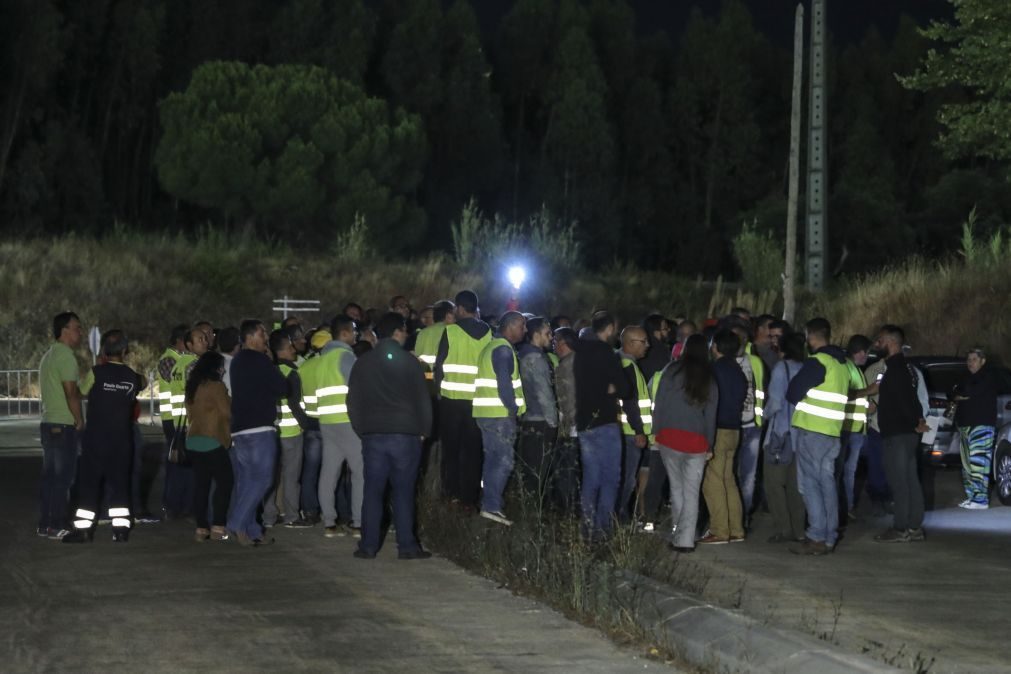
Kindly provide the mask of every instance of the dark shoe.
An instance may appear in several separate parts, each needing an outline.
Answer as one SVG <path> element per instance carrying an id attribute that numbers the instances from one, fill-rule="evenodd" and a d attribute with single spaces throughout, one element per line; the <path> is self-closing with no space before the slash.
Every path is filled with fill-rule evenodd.
<path id="1" fill-rule="evenodd" d="M 791 553 L 809 556 L 822 556 L 827 554 L 833 550 L 823 542 L 806 539 L 803 543 L 793 545 L 788 548 Z"/>
<path id="2" fill-rule="evenodd" d="M 878 542 L 910 542 L 910 537 L 908 531 L 902 531 L 892 528 L 890 528 L 875 536 L 874 540 Z"/>
<path id="3" fill-rule="evenodd" d="M 37 537 L 47 538 L 49 535 L 49 529 L 45 527 L 37 527 Z"/>
<path id="4" fill-rule="evenodd" d="M 304 519 L 300 518 L 283 524 L 287 528 L 309 528 L 315 525 L 311 521 Z"/>
<path id="5" fill-rule="evenodd" d="M 92 531 L 89 529 L 76 529 L 73 531 L 67 533 L 60 538 L 62 543 L 90 543 L 92 540 Z"/>
<path id="6" fill-rule="evenodd" d="M 419 548 L 415 550 L 402 551 L 398 553 L 398 559 L 403 560 L 409 560 L 428 559 L 432 557 L 432 553 Z"/>
<path id="7" fill-rule="evenodd" d="M 46 531 L 48 532 L 47 537 L 51 540 L 61 540 L 72 532 L 66 529 L 58 529 L 50 528 Z"/>
<path id="8" fill-rule="evenodd" d="M 359 548 L 354 551 L 353 556 L 359 559 L 373 559 L 376 557 L 376 553 L 367 551 Z"/>
<path id="9" fill-rule="evenodd" d="M 113 532 L 112 538 L 113 542 L 122 543 L 128 542 L 129 538 L 129 530 L 119 530 Z"/>
<path id="10" fill-rule="evenodd" d="M 716 536 L 712 534 L 709 534 L 702 538 L 697 541 L 700 544 L 715 545 L 722 544 L 726 544 L 730 542 L 728 538 L 721 538 Z"/>
<path id="11" fill-rule="evenodd" d="M 680 553 L 686 554 L 691 553 L 695 551 L 695 547 L 690 547 L 670 545 L 670 549 L 675 552 Z"/>
<path id="12" fill-rule="evenodd" d="M 921 528 L 911 529 L 907 530 L 908 540 L 912 542 L 917 542 L 925 540 L 925 533 L 922 527 Z"/>
<path id="13" fill-rule="evenodd" d="M 301 511 L 301 519 L 310 522 L 313 526 L 321 521 L 321 516 L 319 512 L 309 513 L 305 511 Z"/>
<path id="14" fill-rule="evenodd" d="M 210 537 L 211 533 L 209 529 L 197 528 L 194 535 L 194 540 L 197 542 L 202 542 L 207 541 Z"/>
<path id="15" fill-rule="evenodd" d="M 260 538 L 253 539 L 253 547 L 262 547 L 274 544 L 275 543 L 275 539 L 271 537 L 264 537 Z"/>

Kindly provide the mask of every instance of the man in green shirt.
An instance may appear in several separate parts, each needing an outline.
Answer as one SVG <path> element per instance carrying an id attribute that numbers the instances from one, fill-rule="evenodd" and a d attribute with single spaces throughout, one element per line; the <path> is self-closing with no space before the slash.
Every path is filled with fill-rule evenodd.
<path id="1" fill-rule="evenodd" d="M 43 452 L 43 465 L 40 494 L 40 516 L 37 535 L 59 540 L 67 533 L 68 497 L 75 472 L 79 434 L 84 428 L 79 381 L 79 367 L 74 352 L 83 339 L 83 329 L 77 315 L 72 312 L 63 312 L 53 318 L 54 342 L 40 362 L 40 382 L 42 406 L 42 421 L 40 425 L 40 435 Z"/>

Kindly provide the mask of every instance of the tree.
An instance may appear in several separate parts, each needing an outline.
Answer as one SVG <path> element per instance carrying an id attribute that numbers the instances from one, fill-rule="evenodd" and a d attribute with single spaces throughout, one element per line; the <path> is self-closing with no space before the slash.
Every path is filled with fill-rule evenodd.
<path id="1" fill-rule="evenodd" d="M 939 91 L 954 88 L 960 96 L 953 102 L 947 102 L 939 108 L 938 119 L 945 129 L 937 142 L 949 158 L 980 157 L 1001 161 L 1011 160 L 1011 95 L 1007 75 L 1011 67 L 1011 4 L 1003 0 L 951 0 L 956 14 L 953 22 L 934 21 L 921 33 L 941 47 L 929 49 L 920 69 L 911 75 L 899 78 L 905 87 L 922 91 Z"/>
<path id="2" fill-rule="evenodd" d="M 386 248 L 404 248 L 418 241 L 424 233 L 424 217 L 409 196 L 420 181 L 425 142 L 418 118 L 398 110 L 391 113 L 383 100 L 367 97 L 361 89 L 315 66 L 250 66 L 234 62 L 210 62 L 197 69 L 186 91 L 169 95 L 159 106 L 164 130 L 154 158 L 163 189 L 178 198 L 222 213 L 227 222 L 237 218 L 266 222 L 290 237 L 314 243 L 331 241 L 338 232 L 349 228 L 357 214 L 364 216 L 372 231 L 382 236 Z"/>
<path id="3" fill-rule="evenodd" d="M 270 35 L 272 60 L 276 63 L 303 63 L 324 67 L 340 78 L 360 86 L 364 85 L 366 73 L 371 56 L 376 27 L 375 15 L 359 0 L 295 0 L 280 10 Z"/>

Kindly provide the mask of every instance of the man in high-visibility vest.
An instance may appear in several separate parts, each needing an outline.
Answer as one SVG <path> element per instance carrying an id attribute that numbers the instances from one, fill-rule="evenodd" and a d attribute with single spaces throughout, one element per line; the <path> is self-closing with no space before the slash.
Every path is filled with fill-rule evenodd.
<path id="1" fill-rule="evenodd" d="M 481 431 L 484 455 L 482 474 L 483 489 L 480 516 L 510 527 L 512 523 L 503 513 L 503 494 L 514 465 L 514 450 L 519 417 L 526 411 L 526 407 L 519 364 L 514 346 L 523 341 L 526 333 L 526 319 L 519 312 L 509 311 L 501 317 L 498 331 L 484 348 L 479 356 L 479 370 L 475 382 L 476 388 L 472 404 L 473 415 Z"/>
<path id="2" fill-rule="evenodd" d="M 363 461 L 361 440 L 351 427 L 346 401 L 351 370 L 356 360 L 352 347 L 356 340 L 358 327 L 353 319 L 344 314 L 336 316 L 331 323 L 332 340 L 321 350 L 319 368 L 315 373 L 316 387 L 316 408 L 319 418 L 322 440 L 322 460 L 318 485 L 318 495 L 324 523 L 324 536 L 329 538 L 346 535 L 347 531 L 338 528 L 335 493 L 343 465 L 347 464 L 351 482 L 351 513 L 350 533 L 360 539 L 361 516 L 364 488 Z"/>
<path id="3" fill-rule="evenodd" d="M 330 331 L 321 329 L 313 332 L 308 340 L 309 346 L 304 362 L 300 365 L 298 370 L 301 386 L 301 397 L 305 408 L 307 425 L 303 427 L 303 444 L 300 499 L 301 518 L 313 524 L 320 522 L 320 505 L 318 495 L 319 476 L 322 460 L 322 440 L 317 407 L 317 374 L 321 363 L 320 352 L 331 340 Z"/>
<path id="4" fill-rule="evenodd" d="M 792 553 L 807 555 L 823 555 L 833 551 L 838 535 L 838 496 L 835 477 L 835 463 L 840 451 L 840 438 L 846 417 L 850 386 L 850 374 L 846 364 L 845 351 L 830 343 L 832 329 L 825 318 L 814 318 L 806 324 L 807 345 L 811 354 L 788 386 L 786 400 L 796 406 L 790 427 L 798 469 L 798 481 L 808 515 L 808 525 L 805 542 L 790 547 Z"/>
<path id="5" fill-rule="evenodd" d="M 186 380 L 198 358 L 208 351 L 209 345 L 206 331 L 195 326 L 188 331 L 184 340 L 184 350 L 176 361 L 171 374 L 170 386 L 173 418 L 175 425 L 174 437 L 176 442 L 185 443 L 186 425 L 185 390 Z M 193 471 L 189 465 L 166 462 L 163 502 L 166 518 L 177 519 L 190 513 L 193 493 Z"/>
<path id="6" fill-rule="evenodd" d="M 620 419 L 623 433 L 622 472 L 616 511 L 620 519 L 627 521 L 635 512 L 631 505 L 632 496 L 636 491 L 639 470 L 642 464 L 643 452 L 647 446 L 652 423 L 651 400 L 646 380 L 636 361 L 645 356 L 649 345 L 647 333 L 643 328 L 636 326 L 628 326 L 621 332 L 621 349 L 619 353 L 623 370 L 634 397 L 620 400 Z"/>
<path id="7" fill-rule="evenodd" d="M 455 304 L 448 300 L 443 300 L 436 303 L 433 307 L 433 324 L 418 332 L 414 343 L 412 351 L 425 367 L 426 373 L 426 379 L 430 381 L 434 380 L 433 372 L 437 357 L 440 343 L 448 325 L 455 323 Z"/>
<path id="8" fill-rule="evenodd" d="M 472 415 L 472 403 L 475 393 L 481 352 L 491 340 L 492 332 L 488 325 L 478 318 L 479 310 L 477 293 L 465 289 L 457 294 L 454 301 L 456 322 L 447 326 L 439 344 L 434 371 L 434 380 L 440 395 L 438 422 L 442 456 L 440 471 L 443 495 L 452 502 L 472 509 L 477 507 L 482 473 L 482 435 Z"/>
<path id="9" fill-rule="evenodd" d="M 299 369 L 295 362 L 297 354 L 289 329 L 274 330 L 270 335 L 268 345 L 274 360 L 286 381 L 287 395 L 279 400 L 277 425 L 280 444 L 280 469 L 263 503 L 262 521 L 267 528 L 279 522 L 289 528 L 312 527 L 312 522 L 303 519 L 300 514 L 300 483 L 303 455 L 303 429 L 309 426 L 308 420 L 302 399 Z M 279 485 L 282 491 L 283 511 L 278 511 L 277 492 Z"/>
<path id="10" fill-rule="evenodd" d="M 855 475 L 861 453 L 867 437 L 867 428 L 869 405 L 869 398 L 863 391 L 868 385 L 862 369 L 866 364 L 871 346 L 871 340 L 863 335 L 853 335 L 847 343 L 847 368 L 850 375 L 850 399 L 847 405 L 846 416 L 841 437 L 841 453 L 836 466 L 839 477 L 840 507 L 845 508 L 849 519 L 855 520 Z"/>
<path id="11" fill-rule="evenodd" d="M 176 362 L 185 351 L 185 339 L 189 329 L 184 323 L 173 327 L 170 336 L 169 345 L 161 355 L 156 365 L 160 417 L 167 447 L 174 435 L 175 430 L 171 384 L 172 374 Z"/>

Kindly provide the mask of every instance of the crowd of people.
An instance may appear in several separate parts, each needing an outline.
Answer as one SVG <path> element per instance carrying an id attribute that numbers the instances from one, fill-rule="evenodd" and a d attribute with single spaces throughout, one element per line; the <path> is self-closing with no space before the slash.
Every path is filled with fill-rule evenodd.
<path id="1" fill-rule="evenodd" d="M 404 296 L 394 297 L 382 314 L 350 303 L 329 322 L 306 331 L 294 317 L 270 330 L 258 319 L 217 330 L 206 320 L 174 327 L 156 368 L 159 408 L 165 440 L 162 518 L 193 518 L 196 542 L 231 540 L 253 547 L 271 544 L 270 527 L 321 528 L 325 537 L 357 537 L 356 557 L 374 558 L 389 524 L 402 560 L 429 557 L 416 537 L 415 512 L 418 476 L 428 462 L 436 466 L 445 506 L 510 527 L 510 499 L 531 499 L 539 508 L 578 518 L 586 540 L 605 540 L 619 522 L 646 534 L 667 530 L 674 551 L 746 540 L 754 512 L 766 507 L 775 525 L 769 543 L 786 543 L 793 553 L 820 556 L 833 551 L 859 500 L 856 477 L 859 458 L 865 456 L 867 493 L 877 514 L 892 509 L 893 525 L 874 538 L 882 542 L 923 541 L 924 501 L 917 470 L 921 434 L 928 429 L 925 378 L 905 357 L 905 335 L 899 326 L 885 325 L 871 339 L 858 334 L 839 347 L 825 318 L 810 319 L 798 332 L 781 319 L 740 309 L 701 324 L 654 314 L 624 327 L 606 310 L 580 320 L 508 311 L 497 317 L 482 314 L 476 293 L 466 289 L 415 314 Z M 67 311 L 53 318 L 53 344 L 41 362 L 43 466 L 38 534 L 72 544 L 92 541 L 99 519 L 110 519 L 114 541 L 127 542 L 134 523 L 159 521 L 148 510 L 140 479 L 143 445 L 136 425 L 145 378 L 125 364 L 130 344 L 122 329 L 103 334 L 98 363 L 81 379 L 75 352 L 84 334 L 78 316 Z M 999 386 L 979 348 L 968 353 L 966 379 L 952 394 L 963 451 L 965 509 L 987 508 Z"/>

